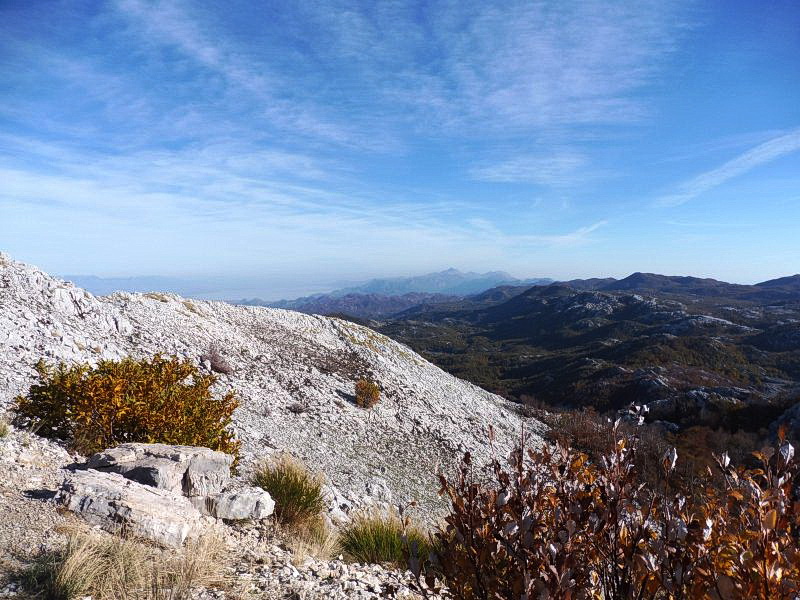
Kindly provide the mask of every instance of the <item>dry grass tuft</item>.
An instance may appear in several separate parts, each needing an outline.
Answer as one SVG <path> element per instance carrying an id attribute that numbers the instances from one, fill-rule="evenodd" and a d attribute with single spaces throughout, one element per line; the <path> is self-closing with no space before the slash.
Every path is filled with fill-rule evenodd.
<path id="1" fill-rule="evenodd" d="M 166 294 L 158 292 L 148 292 L 143 294 L 144 297 L 166 303 L 170 301 L 169 297 Z"/>
<path id="2" fill-rule="evenodd" d="M 324 482 L 320 476 L 311 472 L 303 462 L 285 453 L 281 453 L 271 459 L 260 464 L 257 468 L 253 477 L 253 484 L 267 491 L 275 502 L 275 518 L 281 526 L 299 529 L 316 521 L 320 516 L 324 508 L 322 488 Z"/>
<path id="3" fill-rule="evenodd" d="M 338 549 L 338 533 L 321 517 L 297 528 L 285 529 L 282 533 L 287 545 L 292 552 L 296 560 L 302 563 L 308 557 L 320 560 L 328 560 L 332 558 Z"/>
<path id="4" fill-rule="evenodd" d="M 430 537 L 422 529 L 402 518 L 394 512 L 384 511 L 370 511 L 354 517 L 348 525 L 340 532 L 339 547 L 346 558 L 352 561 L 367 564 L 386 564 L 401 568 L 408 567 L 408 557 L 413 549 L 416 556 L 427 557 L 430 550 Z"/>
<path id="5" fill-rule="evenodd" d="M 183 300 L 182 303 L 185 308 L 192 313 L 199 315 L 202 315 L 201 311 L 200 311 L 194 303 L 189 300 Z"/>
<path id="6" fill-rule="evenodd" d="M 0 438 L 2 438 L 6 437 L 9 433 L 9 426 L 7 422 L 1 417 L 0 418 Z"/>
<path id="7" fill-rule="evenodd" d="M 180 552 L 163 553 L 150 545 L 123 537 L 92 532 L 70 534 L 64 548 L 39 556 L 21 576 L 23 585 L 32 596 L 49 600 L 73 600 L 89 596 L 94 600 L 189 600 L 192 589 L 200 587 L 220 587 L 224 581 L 222 570 L 226 561 L 226 551 L 222 539 L 215 535 L 208 535 L 188 545 Z"/>

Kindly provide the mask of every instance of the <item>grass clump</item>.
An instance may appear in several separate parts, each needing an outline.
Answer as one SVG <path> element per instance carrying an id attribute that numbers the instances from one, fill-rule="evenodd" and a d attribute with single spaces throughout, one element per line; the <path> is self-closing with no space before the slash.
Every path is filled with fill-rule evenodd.
<path id="1" fill-rule="evenodd" d="M 280 525 L 297 528 L 301 528 L 310 524 L 319 519 L 325 505 L 322 492 L 323 481 L 321 477 L 311 472 L 303 462 L 285 453 L 281 454 L 259 465 L 253 475 L 253 484 L 267 491 L 275 502 L 275 518 Z"/>
<path id="2" fill-rule="evenodd" d="M 292 552 L 295 559 L 302 563 L 308 557 L 312 557 L 318 560 L 328 560 L 334 555 L 338 548 L 338 534 L 321 515 L 297 527 L 284 528 L 284 534 L 287 545 Z"/>
<path id="3" fill-rule="evenodd" d="M 202 315 L 201 311 L 200 311 L 194 303 L 189 300 L 183 300 L 182 303 L 185 308 L 192 313 L 199 315 Z"/>
<path id="4" fill-rule="evenodd" d="M 6 437 L 9 433 L 10 429 L 8 423 L 2 418 L 0 418 L 0 439 Z"/>
<path id="5" fill-rule="evenodd" d="M 120 361 L 104 360 L 93 366 L 87 364 L 51 366 L 40 360 L 36 367 L 40 381 L 30 387 L 27 395 L 16 397 L 17 419 L 22 426 L 35 430 L 42 436 L 68 440 L 74 450 L 83 454 L 89 454 L 127 442 L 160 443 L 201 446 L 238 456 L 239 443 L 228 429 L 232 414 L 238 403 L 232 391 L 219 398 L 212 396 L 211 387 L 217 381 L 214 375 L 200 372 L 192 361 L 155 356 L 151 359 L 126 358 Z"/>
<path id="6" fill-rule="evenodd" d="M 23 586 L 29 591 L 48 600 L 70 600 L 91 595 L 99 600 L 114 597 L 115 592 L 143 586 L 146 579 L 146 555 L 135 542 L 119 538 L 97 535 L 75 534 L 69 537 L 64 549 L 40 555 L 22 577 Z"/>
<path id="7" fill-rule="evenodd" d="M 191 597 L 191 590 L 198 587 L 218 586 L 223 582 L 222 572 L 225 562 L 225 548 L 220 538 L 210 535 L 189 544 L 179 553 L 162 554 L 159 550 L 131 539 L 93 532 L 71 534 L 62 549 L 39 556 L 21 576 L 23 587 L 34 597 L 50 600 L 74 600 L 88 596 L 95 600 L 139 599 L 146 600 L 164 599 L 183 600 Z"/>
<path id="8" fill-rule="evenodd" d="M 168 303 L 170 299 L 166 294 L 158 292 L 148 292 L 143 294 L 146 298 L 160 301 L 161 302 Z"/>
<path id="9" fill-rule="evenodd" d="M 373 381 L 366 379 L 359 379 L 355 385 L 355 401 L 357 405 L 363 408 L 370 408 L 376 405 L 380 399 L 380 387 Z"/>
<path id="10" fill-rule="evenodd" d="M 429 536 L 419 528 L 392 512 L 374 511 L 356 515 L 351 521 L 339 534 L 339 547 L 348 560 L 366 564 L 385 564 L 400 568 L 407 568 L 409 555 L 426 558 L 431 550 Z"/>

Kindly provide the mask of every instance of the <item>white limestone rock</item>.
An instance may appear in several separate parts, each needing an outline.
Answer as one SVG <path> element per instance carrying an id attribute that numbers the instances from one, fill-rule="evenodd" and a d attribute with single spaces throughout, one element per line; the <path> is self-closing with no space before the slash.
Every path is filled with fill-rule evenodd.
<path id="1" fill-rule="evenodd" d="M 188 499 L 178 493 L 141 484 L 116 473 L 103 473 L 90 469 L 76 471 L 68 474 L 55 497 L 56 502 L 79 515 L 88 522 L 111 532 L 118 532 L 121 528 L 135 536 L 147 539 L 167 547 L 181 547 L 187 539 L 199 536 L 213 526 L 214 520 L 203 516 Z"/>
<path id="2" fill-rule="evenodd" d="M 204 496 L 221 492 L 230 479 L 230 469 L 234 458 L 224 453 L 200 447 L 160 444 L 127 443 L 112 449 L 108 449 L 89 458 L 87 467 L 101 471 L 118 473 L 131 480 L 161 489 L 182 493 L 187 496 Z"/>
<path id="3" fill-rule="evenodd" d="M 0 255 L 0 383 L 0 412 L 35 381 L 34 365 L 39 360 L 95 363 L 102 359 L 153 357 L 156 352 L 197 361 L 215 343 L 235 371 L 219 380 L 213 392 L 221 394 L 234 389 L 241 403 L 233 415 L 232 427 L 241 442 L 240 471 L 245 474 L 270 451 L 289 451 L 326 477 L 341 495 L 331 508 L 346 512 L 361 505 L 368 484 L 379 473 L 396 505 L 416 500 L 423 517 L 440 517 L 447 503 L 438 497 L 437 468 L 451 473 L 464 451 L 470 451 L 477 465 L 491 458 L 487 435 L 490 425 L 495 433 L 495 452 L 504 457 L 519 439 L 523 422 L 534 446 L 543 442 L 536 434 L 544 429 L 536 420 L 522 418 L 510 403 L 478 387 L 447 374 L 406 347 L 370 329 L 343 320 L 275 309 L 190 300 L 194 310 L 187 310 L 184 299 L 170 294 L 165 302 L 143 294 L 118 293 L 98 298 L 25 264 Z M 382 385 L 382 400 L 367 411 L 352 404 L 353 383 L 366 371 Z M 199 485 L 196 496 L 212 491 Z M 302 404 L 303 412 L 289 409 Z"/>
<path id="4" fill-rule="evenodd" d="M 267 518 L 273 513 L 275 504 L 269 493 L 259 488 L 253 487 L 247 487 L 240 489 L 226 491 L 218 494 L 202 497 L 196 497 L 190 498 L 194 506 L 204 514 L 225 520 L 259 520 Z"/>

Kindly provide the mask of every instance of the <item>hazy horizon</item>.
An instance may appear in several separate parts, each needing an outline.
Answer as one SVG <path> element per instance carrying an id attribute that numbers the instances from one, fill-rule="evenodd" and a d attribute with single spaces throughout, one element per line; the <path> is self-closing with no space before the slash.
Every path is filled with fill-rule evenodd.
<path id="1" fill-rule="evenodd" d="M 333 282 L 427 273 L 451 266 L 467 271 L 505 270 L 519 277 L 623 277 L 635 271 L 688 275 L 751 283 L 800 272 L 800 3 L 788 0 L 757 4 L 745 1 L 549 2 L 416 2 L 214 3 L 179 0 L 113 0 L 97 3 L 8 1 L 0 7 L 0 248 L 51 273 L 87 273 L 104 277 L 157 276 L 268 281 L 272 289 L 317 289 Z"/>
<path id="2" fill-rule="evenodd" d="M 232 301 L 247 299 L 258 299 L 270 302 L 296 299 L 302 297 L 328 293 L 340 289 L 360 285 L 375 279 L 390 279 L 419 276 L 442 272 L 448 269 L 440 269 L 430 273 L 418 273 L 371 277 L 353 280 L 315 280 L 305 276 L 292 283 L 285 279 L 266 280 L 256 277 L 251 279 L 219 276 L 210 278 L 196 277 L 176 278 L 157 276 L 105 277 L 82 274 L 57 274 L 62 278 L 73 282 L 82 287 L 75 279 L 96 278 L 99 285 L 122 280 L 131 280 L 127 289 L 137 287 L 136 291 L 164 291 L 198 299 Z M 581 279 L 613 277 L 621 280 L 634 273 L 615 275 L 602 274 L 588 275 L 584 277 L 552 277 L 548 275 L 519 276 L 509 273 L 514 278 L 520 280 L 543 278 L 550 278 L 556 281 L 565 281 L 571 279 Z M 765 278 L 752 281 L 727 281 L 727 283 L 746 284 L 760 283 L 774 278 Z M 143 280 L 161 280 L 150 287 L 137 285 Z M 688 273 L 660 273 L 664 275 L 702 277 Z M 778 277 L 795 275 L 795 273 L 786 273 Z M 87 284 L 87 289 L 93 287 Z"/>

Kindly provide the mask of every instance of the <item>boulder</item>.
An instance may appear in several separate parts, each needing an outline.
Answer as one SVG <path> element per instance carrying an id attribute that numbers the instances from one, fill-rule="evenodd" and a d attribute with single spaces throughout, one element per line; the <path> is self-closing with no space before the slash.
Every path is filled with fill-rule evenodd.
<path id="1" fill-rule="evenodd" d="M 102 473 L 92 469 L 70 472 L 61 485 L 55 499 L 60 504 L 79 515 L 88 522 L 111 532 L 117 532 L 121 529 L 135 536 L 145 538 L 167 547 L 181 547 L 187 539 L 196 537 L 206 531 L 215 521 L 203 516 L 192 503 L 178 492 L 160 489 L 139 483 L 116 473 Z"/>
<path id="2" fill-rule="evenodd" d="M 177 492 L 189 496 L 203 496 L 221 493 L 230 479 L 230 468 L 234 457 L 223 453 L 200 447 L 160 444 L 127 443 L 94 455 L 88 459 L 87 467 L 98 471 L 117 473 L 131 480 L 161 489 Z"/>
<path id="3" fill-rule="evenodd" d="M 274 502 L 269 494 L 260 488 L 252 487 L 247 487 L 237 490 L 231 490 L 218 494 L 201 497 L 194 497 L 190 499 L 194 506 L 204 514 L 226 520 L 258 520 L 266 518 L 274 512 Z"/>

